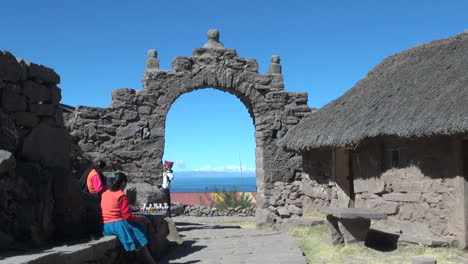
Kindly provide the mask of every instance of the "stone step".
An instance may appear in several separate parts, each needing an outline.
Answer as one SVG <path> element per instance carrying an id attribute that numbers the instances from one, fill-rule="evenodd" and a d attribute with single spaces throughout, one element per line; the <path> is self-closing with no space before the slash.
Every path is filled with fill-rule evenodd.
<path id="1" fill-rule="evenodd" d="M 5 258 L 0 260 L 0 264 L 41 264 L 60 263 L 75 264 L 84 263 L 84 262 L 106 258 L 105 253 L 111 250 L 117 252 L 120 246 L 118 239 L 114 236 L 105 236 L 96 240 L 92 240 L 84 243 L 60 246 L 44 250 L 33 250 L 21 255 L 11 256 L 1 256 Z"/>

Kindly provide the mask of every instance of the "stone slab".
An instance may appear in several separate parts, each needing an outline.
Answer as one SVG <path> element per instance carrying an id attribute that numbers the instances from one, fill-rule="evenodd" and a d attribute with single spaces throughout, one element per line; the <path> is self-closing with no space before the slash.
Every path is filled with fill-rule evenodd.
<path id="1" fill-rule="evenodd" d="M 381 213 L 377 213 L 372 210 L 367 209 L 363 208 L 341 208 L 321 207 L 323 208 L 318 208 L 318 211 L 325 214 L 330 215 L 331 215 L 337 218 L 348 219 L 364 218 L 365 219 L 387 219 L 387 215 Z"/>
<path id="2" fill-rule="evenodd" d="M 39 250 L 32 251 L 21 255 L 11 256 L 4 256 L 4 259 L 0 260 L 0 264 L 39 264 L 62 263 L 72 264 L 77 263 L 83 263 L 99 257 L 96 253 L 104 254 L 105 251 L 120 246 L 116 236 L 106 236 L 97 240 L 86 242 L 81 244 L 71 245 L 70 246 L 64 245 L 41 251 Z"/>

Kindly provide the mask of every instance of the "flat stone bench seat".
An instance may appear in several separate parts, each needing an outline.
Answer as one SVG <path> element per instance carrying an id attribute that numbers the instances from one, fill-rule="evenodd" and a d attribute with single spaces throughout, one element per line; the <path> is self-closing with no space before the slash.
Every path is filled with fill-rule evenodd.
<path id="1" fill-rule="evenodd" d="M 105 258 L 105 253 L 111 250 L 117 250 L 120 246 L 118 239 L 114 236 L 104 236 L 99 239 L 77 244 L 67 246 L 67 245 L 55 247 L 43 250 L 35 250 L 19 255 L 9 257 L 7 256 L 3 256 L 4 258 L 0 260 L 0 264 L 44 264 L 59 263 L 76 264 L 95 261 Z"/>
<path id="2" fill-rule="evenodd" d="M 387 215 L 363 208 L 335 208 L 325 207 L 317 209 L 322 213 L 327 214 L 327 221 L 331 234 L 333 244 L 343 244 L 359 243 L 364 244 L 371 223 L 371 219 L 387 219 Z"/>

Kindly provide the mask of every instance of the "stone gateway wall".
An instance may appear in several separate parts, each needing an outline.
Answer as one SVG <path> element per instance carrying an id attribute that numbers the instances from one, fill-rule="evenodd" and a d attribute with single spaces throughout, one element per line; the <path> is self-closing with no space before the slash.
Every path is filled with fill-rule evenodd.
<path id="1" fill-rule="evenodd" d="M 272 193 L 266 190 L 274 189 L 275 182 L 292 183 L 301 169 L 301 158 L 295 154 L 285 152 L 276 146 L 277 140 L 285 135 L 288 129 L 312 111 L 307 105 L 307 93 L 285 92 L 279 56 L 272 56 L 272 61 L 267 74 L 259 74 L 257 60 L 238 57 L 236 50 L 224 48 L 219 41 L 219 34 L 215 29 L 208 32 L 208 43 L 202 48 L 195 49 L 192 57 L 176 57 L 172 63 L 172 70 L 160 70 L 156 51 L 150 49 L 146 68 L 142 82 L 144 89 L 139 91 L 125 88 L 114 90 L 112 94 L 112 102 L 109 108 L 77 107 L 75 114 L 66 122 L 73 138 L 79 147 L 90 159 L 103 158 L 110 164 L 113 170 L 122 170 L 128 173 L 133 183 L 145 183 L 156 186 L 162 183 L 162 158 L 164 149 L 165 125 L 166 117 L 171 106 L 181 95 L 199 89 L 212 88 L 233 94 L 247 107 L 255 127 L 257 189 L 258 193 L 256 214 L 260 222 L 265 221 L 270 212 L 279 217 L 277 212 L 268 210 Z M 139 124 L 150 124 L 152 135 L 148 140 L 135 135 Z"/>
<path id="2" fill-rule="evenodd" d="M 376 226 L 380 229 L 394 233 L 398 233 L 423 239 L 432 238 L 444 245 L 456 240 L 463 234 L 463 225 L 460 221 L 459 211 L 464 207 L 457 202 L 461 194 L 458 187 L 461 174 L 461 153 L 458 146 L 460 140 L 455 137 L 432 137 L 409 140 L 398 139 L 402 144 L 404 152 L 401 156 L 407 166 L 400 168 L 387 169 L 385 165 L 384 148 L 388 138 L 367 139 L 359 144 L 352 154 L 353 158 L 352 162 L 354 178 L 355 208 L 368 208 L 389 215 L 388 220 L 380 221 Z M 317 207 L 325 206 L 338 207 L 337 189 L 332 180 L 332 150 L 309 152 L 303 156 L 304 174 L 300 189 L 304 192 L 303 212 L 315 211 Z"/>
<path id="3" fill-rule="evenodd" d="M 70 239 L 79 235 L 82 230 L 83 208 L 79 189 L 70 172 L 71 161 L 70 156 L 71 141 L 66 130 L 63 125 L 62 112 L 58 105 L 61 99 L 61 90 L 57 86 L 61 79 L 52 69 L 17 58 L 7 51 L 0 51 L 0 249 L 15 249 L 43 245 L 53 240 Z"/>

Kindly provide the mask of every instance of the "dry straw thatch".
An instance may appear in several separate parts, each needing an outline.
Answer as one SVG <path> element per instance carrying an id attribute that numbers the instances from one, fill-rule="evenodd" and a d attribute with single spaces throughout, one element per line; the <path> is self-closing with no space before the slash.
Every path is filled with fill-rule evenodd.
<path id="1" fill-rule="evenodd" d="M 468 33 L 463 33 L 454 37 L 430 42 L 410 49 L 387 58 L 372 70 L 350 90 L 314 113 L 293 128 L 279 141 L 279 145 L 288 150 L 303 151 L 325 147 L 343 147 L 352 145 L 357 143 L 365 138 L 383 135 L 394 135 L 402 137 L 441 135 L 451 135 L 468 132 Z"/>

